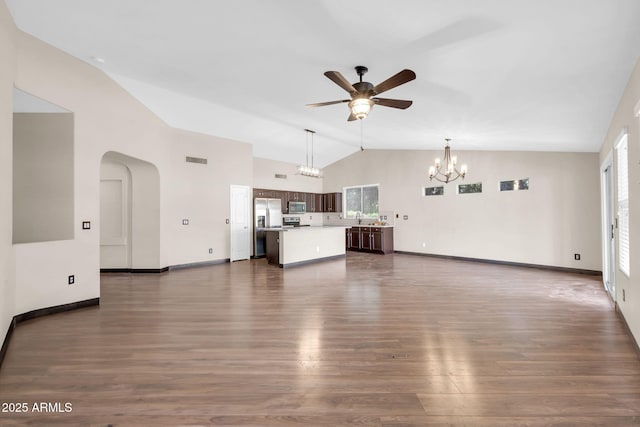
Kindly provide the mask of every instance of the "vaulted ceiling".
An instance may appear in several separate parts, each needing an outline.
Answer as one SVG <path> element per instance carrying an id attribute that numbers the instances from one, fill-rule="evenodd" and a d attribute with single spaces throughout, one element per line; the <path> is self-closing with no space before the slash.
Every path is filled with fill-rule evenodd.
<path id="1" fill-rule="evenodd" d="M 598 151 L 636 60 L 640 55 L 640 2 L 636 0 L 349 0 L 6 0 L 18 28 L 103 70 L 172 126 L 253 143 L 255 156 L 297 163 L 305 161 L 306 128 L 316 130 L 314 145 L 315 164 L 324 166 L 360 149 L 361 142 L 366 149 L 441 149 L 445 137 L 451 138 L 454 149 L 573 151 Z M 311 109 L 304 104 L 345 98 L 346 92 L 322 75 L 327 70 L 339 71 L 351 82 L 358 81 L 353 67 L 363 64 L 370 69 L 364 80 L 377 84 L 406 67 L 416 72 L 417 79 L 387 92 L 383 96 L 415 101 L 407 111 L 375 106 L 367 119 L 349 123 L 346 103 Z"/>

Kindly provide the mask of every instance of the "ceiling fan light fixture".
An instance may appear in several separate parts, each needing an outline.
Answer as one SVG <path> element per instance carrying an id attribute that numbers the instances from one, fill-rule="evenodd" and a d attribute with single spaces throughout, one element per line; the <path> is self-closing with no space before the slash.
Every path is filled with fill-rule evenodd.
<path id="1" fill-rule="evenodd" d="M 358 119 L 362 119 L 366 118 L 368 114 L 371 110 L 373 106 L 374 102 L 370 99 L 364 98 L 356 98 L 349 103 L 349 107 L 353 115 Z"/>

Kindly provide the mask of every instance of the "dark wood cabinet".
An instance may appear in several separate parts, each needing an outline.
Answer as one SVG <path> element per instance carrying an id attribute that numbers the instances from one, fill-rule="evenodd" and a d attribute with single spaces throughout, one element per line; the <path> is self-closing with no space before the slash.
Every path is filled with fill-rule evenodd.
<path id="1" fill-rule="evenodd" d="M 315 212 L 325 212 L 324 207 L 324 200 L 323 194 L 318 194 L 314 193 L 313 195 L 314 199 Z"/>
<path id="2" fill-rule="evenodd" d="M 272 264 L 279 265 L 279 242 L 280 232 L 268 231 L 266 234 L 266 253 L 267 263 Z"/>
<path id="3" fill-rule="evenodd" d="M 254 188 L 253 193 L 253 198 L 272 198 L 281 200 L 281 205 L 282 213 L 289 214 L 288 205 L 289 201 L 305 202 L 307 212 L 315 213 L 328 212 L 342 212 L 342 193 L 338 192 L 325 194 L 287 191 Z"/>
<path id="4" fill-rule="evenodd" d="M 342 193 L 337 192 L 335 193 L 329 193 L 323 194 L 323 212 L 342 212 Z"/>
<path id="5" fill-rule="evenodd" d="M 253 192 L 254 198 L 279 198 L 278 194 L 280 193 L 276 190 L 274 190 L 264 189 L 254 188 Z"/>
<path id="6" fill-rule="evenodd" d="M 353 227 L 346 230 L 346 249 L 386 254 L 394 252 L 393 241 L 393 227 Z"/>
<path id="7" fill-rule="evenodd" d="M 359 229 L 354 227 L 355 228 L 346 228 L 346 248 L 349 250 L 359 250 L 360 248 L 361 235 Z"/>

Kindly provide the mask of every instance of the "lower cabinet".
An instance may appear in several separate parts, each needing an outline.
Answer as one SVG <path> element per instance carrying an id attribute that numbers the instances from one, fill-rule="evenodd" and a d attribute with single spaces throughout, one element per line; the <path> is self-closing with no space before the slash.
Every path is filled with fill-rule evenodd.
<path id="1" fill-rule="evenodd" d="M 353 250 L 386 254 L 394 252 L 393 243 L 393 227 L 353 227 L 346 230 L 346 249 Z"/>
<path id="2" fill-rule="evenodd" d="M 280 265 L 279 254 L 279 242 L 280 232 L 270 231 L 266 233 L 266 254 L 267 262 L 271 264 Z"/>

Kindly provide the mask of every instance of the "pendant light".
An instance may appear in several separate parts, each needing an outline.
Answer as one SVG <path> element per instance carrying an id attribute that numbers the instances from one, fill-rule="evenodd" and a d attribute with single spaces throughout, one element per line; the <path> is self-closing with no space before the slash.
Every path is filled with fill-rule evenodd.
<path id="1" fill-rule="evenodd" d="M 321 177 L 321 170 L 314 167 L 314 151 L 313 153 L 314 137 L 315 131 L 309 129 L 305 129 L 306 135 L 306 161 L 305 165 L 298 165 L 298 173 L 305 176 L 317 178 Z M 311 164 L 309 164 L 309 145 L 311 145 Z"/>

